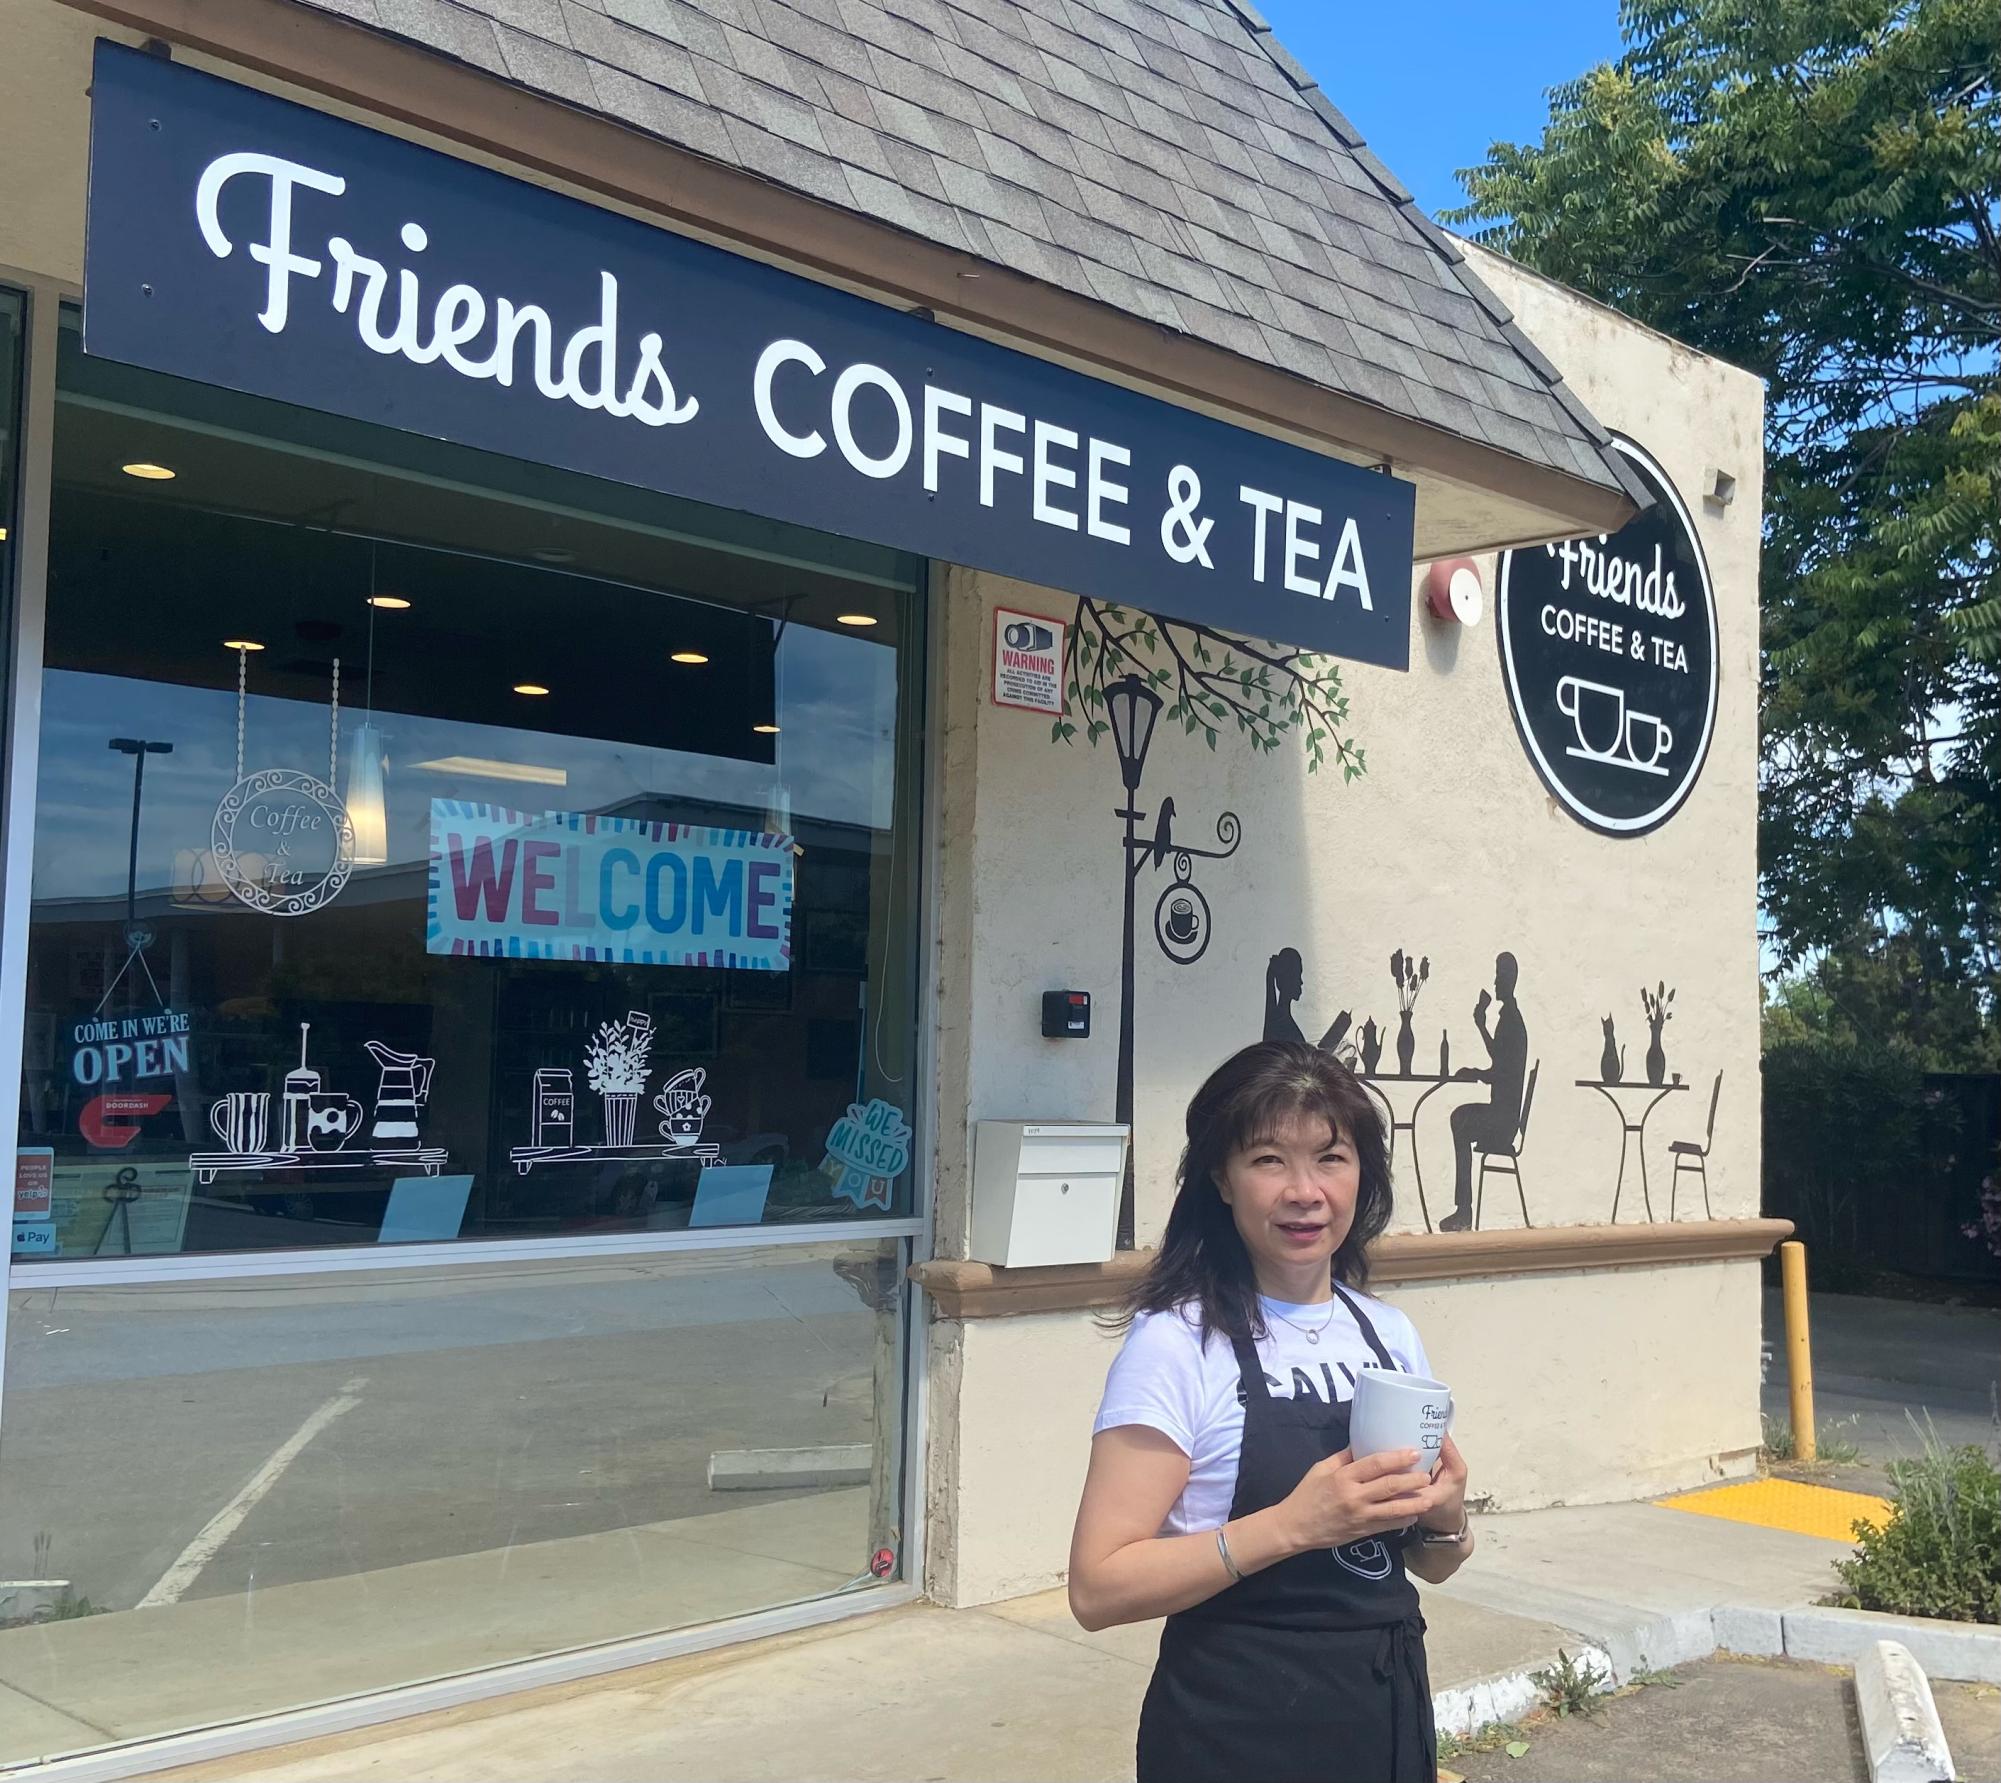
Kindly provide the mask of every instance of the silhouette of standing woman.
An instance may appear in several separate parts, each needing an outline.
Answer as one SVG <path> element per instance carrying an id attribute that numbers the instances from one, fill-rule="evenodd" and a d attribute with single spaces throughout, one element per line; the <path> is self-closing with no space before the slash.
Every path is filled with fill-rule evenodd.
<path id="1" fill-rule="evenodd" d="M 1287 947 L 1272 956 L 1267 966 L 1266 1009 L 1262 1039 L 1266 1041 L 1292 1041 L 1304 1043 L 1304 1037 L 1292 1013 L 1292 1007 L 1303 995 L 1304 981 L 1303 957 L 1297 949 Z"/>

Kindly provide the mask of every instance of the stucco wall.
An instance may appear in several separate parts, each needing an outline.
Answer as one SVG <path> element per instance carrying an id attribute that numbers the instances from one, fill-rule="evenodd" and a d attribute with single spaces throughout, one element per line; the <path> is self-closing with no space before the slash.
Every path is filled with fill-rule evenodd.
<path id="1" fill-rule="evenodd" d="M 1385 1292 L 1418 1326 L 1439 1376 L 1453 1384 L 1459 1408 L 1454 1433 L 1468 1456 L 1471 1490 L 1496 1510 L 1626 1500 L 1743 1473 L 1758 1442 L 1760 1284 L 1755 1264 L 1715 1263 L 1676 1268 L 1438 1283 Z M 932 1475 L 931 1591 L 943 1601 L 962 1605 L 992 1602 L 1052 1587 L 1064 1577 L 1071 1524 L 1088 1460 L 1088 1432 L 1116 1341 L 1101 1335 L 1088 1313 L 974 1320 L 938 1327 L 942 1365 L 962 1414 L 948 1423 L 934 1404 L 934 1426 L 945 1448 Z"/>
<path id="2" fill-rule="evenodd" d="M 1344 1009 L 1395 1032 L 1394 949 L 1430 958 L 1430 978 L 1416 1003 L 1417 1069 L 1435 1071 L 1443 1032 L 1455 1066 L 1485 1062 L 1472 1011 L 1502 949 L 1520 959 L 1519 1001 L 1540 1078 L 1521 1169 L 1533 1224 L 1598 1224 L 1610 1218 L 1622 1136 L 1610 1105 L 1576 1080 L 1596 1077 L 1608 1013 L 1638 1078 L 1648 1040 L 1638 990 L 1664 981 L 1678 991 L 1664 1047 L 1690 1089 L 1669 1097 L 1646 1129 L 1655 1218 L 1668 1218 L 1669 1141 L 1700 1137 L 1715 1074 L 1724 1078 L 1708 1178 L 1716 1217 L 1754 1216 L 1759 1196 L 1757 949 L 1755 931 L 1757 600 L 1763 394 L 1758 382 L 1487 256 L 1479 267 L 1598 416 L 1660 461 L 1696 522 L 1716 595 L 1719 702 L 1708 762 L 1681 810 L 1650 836 L 1612 839 L 1581 826 L 1546 793 L 1518 738 L 1503 689 L 1492 617 L 1463 632 L 1415 614 L 1408 674 L 1343 664 L 1347 733 L 1368 752 L 1363 778 L 1308 773 L 1296 744 L 1262 755 L 1226 731 L 1215 747 L 1162 725 L 1137 799 L 1149 822 L 1171 795 L 1177 837 L 1214 846 L 1220 813 L 1242 818 L 1240 852 L 1194 873 L 1214 912 L 1214 943 L 1194 966 L 1170 966 L 1151 937 L 1152 909 L 1170 874 L 1142 871 L 1135 995 L 1138 1240 L 1150 1243 L 1165 1218 L 1187 1096 L 1210 1067 L 1261 1033 L 1270 956 L 1292 946 L 1306 962 L 1297 1023 L 1313 1039 Z M 1049 721 L 989 701 L 992 610 L 998 603 L 1071 619 L 1073 599 L 954 570 L 943 603 L 945 763 L 939 981 L 947 991 L 938 1169 L 939 1255 L 965 1255 L 968 1135 L 955 1122 L 961 1093 L 970 1118 L 1112 1118 L 1119 1029 L 1121 786 L 1112 746 L 1052 743 Z M 1462 1403 L 1470 1446 L 1494 1432 L 1475 1487 L 1513 1505 L 1626 1497 L 1700 1479 L 1756 1445 L 1756 1267 L 1747 1263 L 1428 1287 L 1407 1298 Z M 934 1394 L 934 1588 L 957 1602 L 1048 1584 L 1060 1562 L 1105 1349 L 1085 1317 L 1047 1317 L 950 1327 L 955 1379 Z M 1448 1089 L 1427 1102 L 1417 1144 L 1433 1219 L 1451 1207 L 1450 1107 L 1479 1092 Z M 1098 1025 L 1088 1043 L 1039 1039 L 1039 993 L 1058 987 L 1093 991 Z M 1422 1230 L 1407 1147 L 1398 1155 L 1398 1230 Z M 1485 1224 L 1520 1224 L 1510 1184 L 1494 1180 Z M 1573 1358 L 1592 1363 L 1562 1410 L 1551 1384 Z M 1737 480 L 1730 506 L 1704 502 L 1715 469 Z M 1635 1161 L 1620 1216 L 1641 1216 Z M 1680 1218 L 1702 1217 L 1701 1198 L 1682 1194 Z"/>

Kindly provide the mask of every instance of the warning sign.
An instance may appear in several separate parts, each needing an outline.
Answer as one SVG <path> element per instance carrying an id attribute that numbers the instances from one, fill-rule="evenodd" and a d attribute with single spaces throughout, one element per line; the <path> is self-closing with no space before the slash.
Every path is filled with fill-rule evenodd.
<path id="1" fill-rule="evenodd" d="M 1066 627 L 1062 620 L 1000 608 L 995 614 L 993 696 L 995 704 L 1060 716 L 1066 711 L 1063 684 Z"/>

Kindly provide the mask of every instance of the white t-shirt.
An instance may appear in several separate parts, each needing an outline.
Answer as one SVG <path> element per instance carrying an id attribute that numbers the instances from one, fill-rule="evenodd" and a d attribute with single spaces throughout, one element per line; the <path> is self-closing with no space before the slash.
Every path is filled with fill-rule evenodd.
<path id="1" fill-rule="evenodd" d="M 1093 1433 L 1125 1425 L 1142 1425 L 1162 1432 L 1190 1457 L 1189 1481 L 1161 1527 L 1163 1535 L 1215 1529 L 1227 1521 L 1236 1483 L 1244 1417 L 1238 1398 L 1239 1371 L 1234 1348 L 1220 1332 L 1204 1345 L 1193 1309 L 1138 1315 L 1111 1367 Z M 1328 1306 L 1298 1306 L 1263 1298 L 1268 1335 L 1256 1345 L 1272 1398 L 1289 1399 L 1303 1393 L 1334 1404 L 1351 1400 L 1356 1369 L 1381 1365 L 1345 1304 L 1337 1300 L 1330 1320 Z M 1429 1377 L 1431 1371 L 1422 1344 L 1406 1314 L 1349 1288 L 1393 1357 L 1406 1370 Z M 1302 1329 L 1320 1329 L 1318 1344 L 1309 1342 Z"/>

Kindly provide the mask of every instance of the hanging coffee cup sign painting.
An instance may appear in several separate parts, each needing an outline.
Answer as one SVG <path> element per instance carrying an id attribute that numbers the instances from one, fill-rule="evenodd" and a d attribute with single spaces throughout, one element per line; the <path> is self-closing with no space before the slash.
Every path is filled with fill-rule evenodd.
<path id="1" fill-rule="evenodd" d="M 1499 564 L 1496 632 L 1511 707 L 1526 750 L 1550 792 L 1581 822 L 1608 835 L 1638 836 L 1663 825 L 1685 801 L 1700 773 L 1715 725 L 1718 678 L 1717 620 L 1707 565 L 1690 515 L 1662 468 L 1636 444 L 1613 440 L 1655 498 L 1653 505 L 1617 533 L 1502 553 Z"/>

